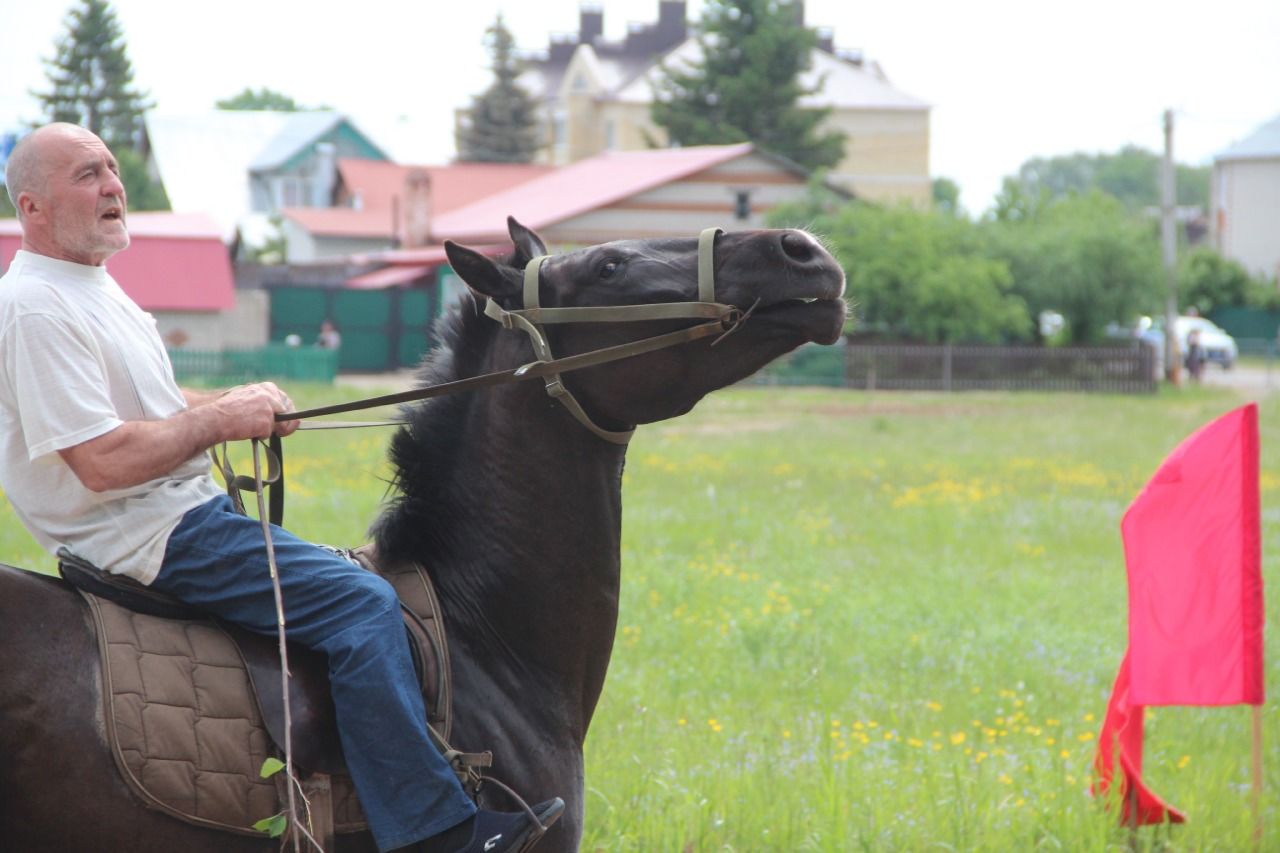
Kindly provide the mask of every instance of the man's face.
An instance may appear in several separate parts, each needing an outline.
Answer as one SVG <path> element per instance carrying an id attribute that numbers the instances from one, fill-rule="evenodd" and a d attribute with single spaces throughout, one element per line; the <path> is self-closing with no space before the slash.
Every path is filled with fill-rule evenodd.
<path id="1" fill-rule="evenodd" d="M 126 225 L 126 192 L 120 180 L 118 163 L 103 142 L 92 133 L 77 128 L 45 139 L 47 172 L 43 198 L 42 222 L 56 257 L 88 265 L 101 265 L 113 254 L 129 246 L 129 237 Z"/>

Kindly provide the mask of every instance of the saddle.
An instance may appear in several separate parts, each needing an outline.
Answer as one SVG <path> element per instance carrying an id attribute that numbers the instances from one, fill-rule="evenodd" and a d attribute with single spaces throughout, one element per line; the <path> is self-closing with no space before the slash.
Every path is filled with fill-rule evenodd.
<path id="1" fill-rule="evenodd" d="M 280 811 L 285 797 L 283 774 L 263 780 L 258 772 L 268 757 L 284 755 L 285 730 L 278 640 L 225 623 L 126 577 L 110 574 L 64 550 L 59 552 L 59 572 L 88 602 L 99 644 L 103 676 L 104 722 L 112 754 L 124 779 L 147 805 L 194 824 L 260 837 L 253 824 Z M 288 647 L 290 734 L 294 767 L 306 787 L 308 777 L 332 783 L 332 831 L 342 834 L 367 828 L 341 753 L 324 655 L 290 643 Z M 416 563 L 380 567 L 373 546 L 338 553 L 389 580 L 400 598 L 431 730 L 445 750 L 451 726 L 451 683 L 448 652 L 439 605 L 427 571 Z M 461 779 L 474 778 L 468 766 L 484 766 L 488 758 L 446 751 Z"/>

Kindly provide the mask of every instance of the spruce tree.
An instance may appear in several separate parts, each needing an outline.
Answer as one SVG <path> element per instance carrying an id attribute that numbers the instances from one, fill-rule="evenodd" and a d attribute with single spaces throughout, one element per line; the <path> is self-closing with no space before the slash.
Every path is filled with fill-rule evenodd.
<path id="1" fill-rule="evenodd" d="M 541 147 L 535 100 L 517 81 L 520 71 L 515 53 L 514 40 L 500 13 L 494 24 L 486 30 L 486 43 L 492 55 L 494 82 L 481 95 L 474 97 L 468 119 L 457 129 L 456 138 L 459 159 L 463 161 L 528 163 Z"/>
<path id="2" fill-rule="evenodd" d="M 778 0 L 707 0 L 699 38 L 704 58 L 700 65 L 690 68 L 666 67 L 660 73 L 651 114 L 655 123 L 666 129 L 672 143 L 682 145 L 723 144 L 748 141 L 812 170 L 836 165 L 843 157 L 844 134 L 834 131 L 819 134 L 818 127 L 831 110 L 800 108 L 799 99 L 820 90 L 801 86 L 798 75 L 809 67 L 811 52 L 816 45 L 816 34 L 802 26 L 800 4 Z"/>
<path id="3" fill-rule="evenodd" d="M 132 66 L 128 56 L 123 34 L 113 11 L 105 0 L 83 0 L 81 5 L 70 10 L 65 21 L 68 32 L 57 42 L 55 59 L 45 61 L 51 90 L 46 93 L 33 92 L 41 102 L 48 121 L 62 121 L 75 123 L 93 131 L 112 149 L 135 148 L 140 142 L 144 111 L 150 107 L 145 95 L 134 87 Z"/>

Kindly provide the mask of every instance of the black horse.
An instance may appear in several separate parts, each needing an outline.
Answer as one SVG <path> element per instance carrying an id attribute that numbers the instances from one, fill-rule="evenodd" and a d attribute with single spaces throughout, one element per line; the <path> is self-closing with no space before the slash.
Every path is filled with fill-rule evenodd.
<path id="1" fill-rule="evenodd" d="M 621 483 L 626 444 L 596 435 L 532 379 L 407 406 L 408 423 L 391 441 L 397 495 L 371 529 L 385 558 L 410 557 L 429 566 L 437 586 L 452 654 L 455 719 L 451 741 L 457 749 L 494 751 L 493 773 L 532 802 L 561 795 L 568 809 L 538 850 L 576 851 L 582 833 L 584 777 L 582 749 L 609 663 L 618 609 L 622 510 Z M 9 851 L 105 851 L 211 853 L 276 850 L 276 842 L 211 832 L 147 809 L 126 789 L 105 746 L 101 717 L 101 679 L 87 609 L 61 580 L 4 567 L 0 572 L 0 848 Z M 845 319 L 843 271 L 817 241 L 801 231 L 752 231 L 719 235 L 714 248 L 715 300 L 752 312 L 728 337 L 709 337 L 563 376 L 586 417 L 602 431 L 618 432 L 688 412 L 705 394 L 742 379 L 804 342 L 834 343 Z M 544 307 L 664 304 L 698 299 L 698 240 L 693 238 L 614 242 L 548 258 L 540 270 L 539 300 Z M 522 270 L 531 258 L 546 253 L 540 238 L 512 220 L 513 257 L 502 263 L 452 243 L 447 247 L 452 267 L 473 290 L 446 322 L 445 345 L 430 356 L 419 375 L 430 384 L 511 368 L 534 359 L 529 340 L 481 314 L 485 297 L 507 309 L 523 308 Z M 548 341 L 555 356 L 575 354 L 695 325 L 689 318 L 548 326 Z M 339 850 L 371 850 L 367 837 L 347 836 Z"/>

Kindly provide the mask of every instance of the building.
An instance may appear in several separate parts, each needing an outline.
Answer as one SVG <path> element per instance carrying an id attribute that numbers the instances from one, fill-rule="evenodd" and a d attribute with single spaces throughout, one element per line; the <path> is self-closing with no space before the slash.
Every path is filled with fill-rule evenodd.
<path id="1" fill-rule="evenodd" d="M 632 27 L 623 41 L 613 42 L 603 38 L 603 10 L 584 7 L 577 36 L 552 38 L 545 54 L 529 59 L 521 82 L 541 100 L 548 142 L 539 159 L 556 164 L 570 163 L 607 151 L 639 150 L 668 144 L 666 133 L 649 118 L 655 84 L 663 64 L 677 67 L 699 64 L 702 47 L 688 32 L 684 0 L 659 0 L 657 23 Z M 929 205 L 932 198 L 929 162 L 930 105 L 894 87 L 879 66 L 858 52 L 836 49 L 832 31 L 819 29 L 819 43 L 800 82 L 807 88 L 821 87 L 819 91 L 800 100 L 802 106 L 832 109 L 824 127 L 838 129 L 846 135 L 845 158 L 831 171 L 831 178 L 861 198 Z M 798 5 L 803 24 L 803 3 Z"/>
<path id="2" fill-rule="evenodd" d="M 380 240 L 390 234 L 395 199 L 402 180 L 425 182 L 429 192 L 417 229 L 416 244 L 386 251 L 365 251 L 258 269 L 271 305 L 271 340 L 297 335 L 308 341 L 324 318 L 336 322 L 343 335 L 340 366 L 344 370 L 385 370 L 414 365 L 436 342 L 432 323 L 464 288 L 449 266 L 441 241 L 450 238 L 493 256 L 511 251 L 506 218 L 512 215 L 541 234 L 556 250 L 626 238 L 695 236 L 709 225 L 735 229 L 760 227 L 775 205 L 805 197 L 811 176 L 798 166 L 747 144 L 609 152 L 561 168 L 521 167 L 505 164 L 457 164 L 447 167 L 394 167 L 388 164 L 340 163 L 338 198 L 347 208 L 286 211 L 286 228 L 307 229 L 310 239 L 324 242 L 320 233 L 331 226 L 350 233 L 366 213 Z"/>
<path id="3" fill-rule="evenodd" d="M 1280 279 L 1280 114 L 1245 138 L 1215 155 L 1211 186 L 1211 233 L 1214 247 L 1225 256 L 1239 262 L 1252 272 L 1275 280 Z"/>
<path id="4" fill-rule="evenodd" d="M 288 207 L 281 211 L 287 261 L 295 264 L 399 248 L 416 248 L 432 244 L 430 229 L 432 218 L 547 173 L 552 166 L 529 164 L 461 163 L 443 166 L 413 166 L 363 159 L 339 159 L 337 173 L 331 207 Z"/>
<path id="5" fill-rule="evenodd" d="M 239 257 L 243 245 L 258 247 L 279 235 L 272 220 L 285 208 L 331 206 L 339 158 L 388 161 L 382 149 L 340 113 L 325 111 L 296 112 L 212 110 L 191 114 L 147 113 L 146 126 L 149 170 L 162 181 L 174 212 L 208 214 L 217 224 L 224 240 Z"/>
<path id="6" fill-rule="evenodd" d="M 711 225 L 733 230 L 764 227 L 767 214 L 780 204 L 802 200 L 808 192 L 809 173 L 791 162 L 748 144 L 703 146 L 632 151 L 608 151 L 557 170 L 436 218 L 432 232 L 437 238 L 482 244 L 506 241 L 508 215 L 539 232 L 548 244 L 563 247 L 590 245 L 622 239 L 694 236 Z M 833 192 L 848 195 L 833 185 Z"/>

